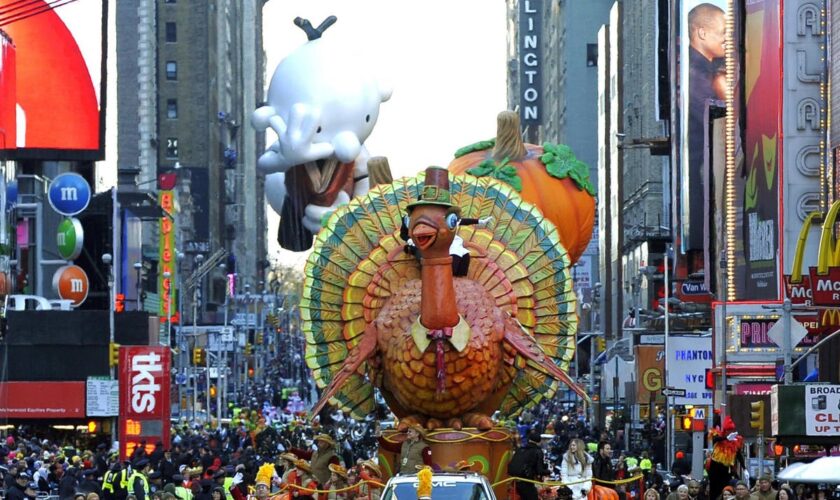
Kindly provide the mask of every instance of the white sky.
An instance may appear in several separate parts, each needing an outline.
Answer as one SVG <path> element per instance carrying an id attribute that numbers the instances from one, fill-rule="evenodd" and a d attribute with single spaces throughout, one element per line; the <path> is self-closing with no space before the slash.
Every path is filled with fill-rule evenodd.
<path id="1" fill-rule="evenodd" d="M 307 40 L 304 32 L 292 24 L 296 16 L 308 19 L 316 26 L 329 15 L 336 15 L 338 20 L 324 35 L 345 38 L 351 43 L 369 48 L 368 59 L 360 60 L 358 64 L 376 66 L 393 88 L 392 98 L 382 105 L 378 122 L 366 145 L 371 155 L 388 157 L 395 178 L 416 173 L 431 165 L 447 166 L 455 150 L 465 145 L 495 136 L 496 115 L 506 108 L 506 6 L 504 0 L 428 0 L 421 2 L 374 0 L 355 1 L 339 0 L 273 0 L 264 5 L 264 46 L 267 58 L 266 86 L 276 66 L 285 56 Z M 288 264 L 301 264 L 306 255 L 280 251 L 276 241 L 277 216 L 267 207 L 269 218 L 268 237 L 270 256 Z"/>
<path id="2" fill-rule="evenodd" d="M 308 19 L 316 26 L 329 15 L 336 15 L 338 20 L 327 32 L 328 36 L 347 39 L 349 43 L 370 49 L 359 62 L 361 67 L 377 68 L 394 90 L 391 99 L 382 105 L 378 122 L 366 145 L 372 155 L 387 156 L 395 177 L 415 174 L 430 165 L 446 166 L 459 147 L 495 136 L 496 115 L 506 108 L 506 5 L 504 0 L 427 0 L 423 2 L 408 2 L 401 0 L 272 0 L 263 5 L 264 45 L 267 61 L 266 87 L 277 64 L 288 54 L 307 40 L 304 32 L 292 24 L 297 15 Z M 107 121 L 107 157 L 98 170 L 97 192 L 116 183 L 116 66 L 114 8 L 109 14 L 109 105 Z M 276 242 L 278 218 L 270 207 L 266 207 L 268 218 L 267 236 L 270 257 L 289 264 L 302 265 L 307 255 L 281 251 Z M 257 100 L 264 101 L 264 93 Z"/>

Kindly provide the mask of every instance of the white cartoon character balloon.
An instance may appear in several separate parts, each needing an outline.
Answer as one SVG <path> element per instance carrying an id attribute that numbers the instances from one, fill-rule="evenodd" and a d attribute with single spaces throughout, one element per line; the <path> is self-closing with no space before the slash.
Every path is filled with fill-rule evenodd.
<path id="1" fill-rule="evenodd" d="M 258 170 L 267 175 L 265 189 L 268 202 L 281 216 L 278 240 L 283 247 L 297 252 L 311 247 L 312 234 L 319 231 L 323 217 L 354 196 L 368 192 L 367 153 L 363 145 L 373 129 L 378 117 L 380 104 L 390 98 L 391 91 L 380 83 L 356 53 L 340 40 L 321 36 L 337 19 L 331 15 L 316 29 L 308 21 L 297 17 L 294 22 L 307 33 L 308 41 L 282 60 L 275 70 L 268 89 L 267 104 L 253 112 L 252 125 L 259 130 L 273 129 L 279 137 L 258 160 Z"/>

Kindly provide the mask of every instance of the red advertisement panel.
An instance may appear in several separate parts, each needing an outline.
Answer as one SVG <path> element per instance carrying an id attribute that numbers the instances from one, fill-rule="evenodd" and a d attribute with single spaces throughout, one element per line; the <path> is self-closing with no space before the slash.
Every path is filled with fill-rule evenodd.
<path id="1" fill-rule="evenodd" d="M 17 0 L 0 0 L 0 9 L 3 13 L 3 28 L 15 45 L 17 62 L 16 81 L 16 96 L 13 102 L 16 107 L 16 142 L 7 141 L 0 149 L 0 157 L 11 159 L 27 158 L 92 160 L 103 158 L 104 119 L 103 104 L 104 19 L 107 14 L 105 0 L 90 0 L 66 3 L 50 9 L 51 2 L 44 0 L 21 2 Z"/>
<path id="2" fill-rule="evenodd" d="M 153 447 L 158 440 L 168 444 L 169 440 L 170 397 L 170 371 L 171 361 L 169 348 L 165 346 L 121 346 L 119 359 L 120 374 L 119 380 L 120 390 L 120 451 L 123 458 L 129 455 L 135 447 L 142 444 Z"/>
<path id="3" fill-rule="evenodd" d="M 735 385 L 735 395 L 769 395 L 773 384 L 769 383 L 740 383 Z"/>
<path id="4" fill-rule="evenodd" d="M 85 392 L 85 381 L 73 381 L 71 382 L 6 382 L 0 383 L 0 418 L 19 419 L 57 419 L 84 418 L 86 409 Z"/>
<path id="5" fill-rule="evenodd" d="M 736 284 L 738 298 L 747 300 L 768 299 L 773 300 L 779 297 L 779 274 L 780 214 L 779 183 L 782 166 L 781 144 L 781 85 L 779 77 L 782 66 L 780 43 L 780 0 L 754 0 L 746 4 L 744 41 L 745 45 L 743 90 L 746 109 L 744 151 L 743 186 L 741 213 L 741 238 L 743 242 L 743 253 L 738 260 L 743 266 L 736 274 L 740 282 Z"/>
<path id="6" fill-rule="evenodd" d="M 9 38 L 0 29 L 0 149 L 14 148 L 16 143 L 16 108 L 15 104 L 16 86 L 16 55 L 14 46 Z"/>

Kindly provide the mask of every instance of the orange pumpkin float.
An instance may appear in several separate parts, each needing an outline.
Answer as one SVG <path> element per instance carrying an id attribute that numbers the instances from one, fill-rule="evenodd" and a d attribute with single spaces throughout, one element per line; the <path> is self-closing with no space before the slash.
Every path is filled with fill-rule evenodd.
<path id="1" fill-rule="evenodd" d="M 561 241 L 568 252 L 571 266 L 576 262 L 590 241 L 595 218 L 595 190 L 590 181 L 588 166 L 575 158 L 574 154 L 568 146 L 545 143 L 541 146 L 523 143 L 520 135 L 518 113 L 506 110 L 498 115 L 497 138 L 477 143 L 461 149 L 455 153 L 456 157 L 447 168 L 455 174 L 468 173 L 479 177 L 490 176 L 507 183 L 519 191 L 523 198 L 538 207 L 546 218 L 556 226 Z"/>
<path id="2" fill-rule="evenodd" d="M 587 496 L 587 500 L 618 500 L 619 497 L 617 493 L 614 489 L 608 487 L 597 485 L 593 485 L 592 489 Z"/>

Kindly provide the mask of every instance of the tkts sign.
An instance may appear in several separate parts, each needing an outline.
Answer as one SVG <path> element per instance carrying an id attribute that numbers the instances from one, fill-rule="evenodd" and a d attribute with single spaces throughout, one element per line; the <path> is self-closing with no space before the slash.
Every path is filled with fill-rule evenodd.
<path id="1" fill-rule="evenodd" d="M 141 443 L 153 447 L 158 440 L 168 444 L 169 438 L 170 396 L 170 352 L 168 346 L 122 346 L 120 350 L 120 374 L 119 378 L 120 394 L 120 448 L 121 456 L 124 460 Z"/>

